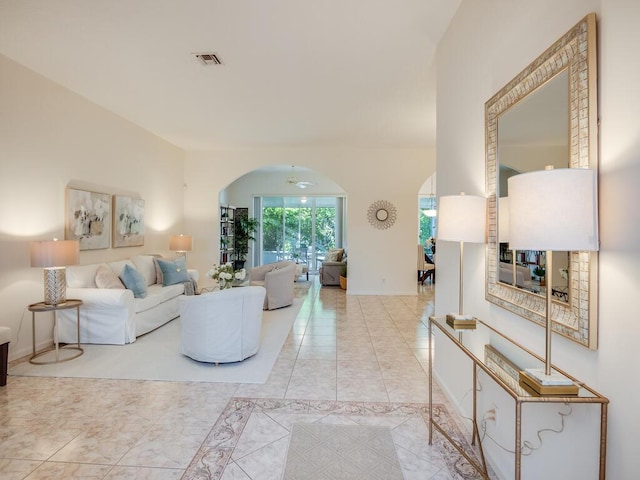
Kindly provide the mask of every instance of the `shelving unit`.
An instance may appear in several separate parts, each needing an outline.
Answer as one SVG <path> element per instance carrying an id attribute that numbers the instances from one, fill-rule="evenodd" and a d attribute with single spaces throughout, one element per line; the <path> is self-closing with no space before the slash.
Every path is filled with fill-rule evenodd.
<path id="1" fill-rule="evenodd" d="M 607 414 L 609 400 L 588 386 L 553 365 L 553 370 L 572 380 L 579 388 L 577 395 L 540 395 L 520 385 L 518 381 L 518 373 L 520 369 L 541 366 L 544 362 L 542 358 L 482 321 L 478 319 L 476 329 L 468 330 L 454 329 L 448 325 L 444 317 L 428 317 L 429 338 L 433 338 L 434 330 L 440 331 L 443 337 L 464 353 L 473 362 L 473 433 L 471 441 L 472 446 L 478 444 L 481 463 L 477 462 L 466 453 L 460 444 L 450 437 L 442 427 L 434 420 L 432 399 L 433 381 L 433 348 L 429 354 L 429 442 L 431 446 L 434 428 L 444 436 L 452 446 L 458 450 L 485 479 L 489 478 L 478 428 L 477 413 L 478 372 L 483 371 L 503 390 L 514 400 L 515 434 L 514 440 L 515 463 L 514 480 L 520 480 L 522 463 L 522 409 L 524 404 L 547 404 L 551 403 L 570 404 L 595 404 L 600 406 L 600 421 L 599 442 L 600 446 L 598 479 L 605 479 L 607 436 Z M 497 336 L 507 341 L 525 364 L 517 366 L 491 346 L 491 336 Z"/>
<path id="2" fill-rule="evenodd" d="M 219 262 L 221 265 L 225 263 L 233 260 L 234 247 L 235 243 L 234 241 L 235 225 L 235 212 L 236 208 L 232 206 L 224 206 L 220 205 L 220 255 Z"/>

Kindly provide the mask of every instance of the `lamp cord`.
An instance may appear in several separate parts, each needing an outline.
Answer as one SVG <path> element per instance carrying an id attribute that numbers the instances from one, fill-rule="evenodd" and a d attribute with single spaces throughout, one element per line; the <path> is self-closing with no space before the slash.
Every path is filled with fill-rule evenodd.
<path id="1" fill-rule="evenodd" d="M 565 427 L 565 417 L 572 415 L 572 409 L 569 403 L 564 402 L 564 406 L 568 407 L 568 412 L 557 411 L 557 413 L 560 418 L 560 426 L 557 430 L 551 427 L 541 429 L 536 432 L 536 436 L 538 439 L 538 444 L 536 447 L 533 442 L 526 440 L 522 441 L 522 456 L 528 456 L 542 447 L 543 441 L 542 434 L 546 432 L 559 434 L 563 432 Z M 495 410 L 492 409 L 485 412 L 479 423 L 479 429 L 481 432 L 480 442 L 483 442 L 485 437 L 492 441 L 494 444 L 506 452 L 515 455 L 515 451 L 503 446 L 487 432 L 487 422 L 495 420 Z M 467 390 L 458 403 L 458 407 L 462 402 L 473 389 Z M 478 378 L 476 392 L 482 392 L 483 390 L 480 380 Z M 473 423 L 473 419 L 469 417 L 461 415 L 462 418 Z"/>
<path id="2" fill-rule="evenodd" d="M 536 432 L 536 436 L 538 439 L 538 444 L 536 447 L 533 442 L 526 440 L 522 441 L 522 456 L 528 456 L 542 447 L 543 441 L 542 434 L 546 432 L 559 434 L 563 432 L 565 427 L 565 417 L 572 415 L 572 407 L 567 403 L 563 403 L 569 410 L 566 412 L 558 411 L 557 413 L 560 418 L 560 427 L 557 429 L 551 427 L 541 429 Z M 483 441 L 485 437 L 492 441 L 497 446 L 508 453 L 515 454 L 515 451 L 507 448 L 502 445 L 487 433 L 487 422 L 496 418 L 492 416 L 496 413 L 491 410 L 484 413 L 482 420 L 480 422 L 480 429 L 482 433 L 481 437 L 481 441 Z"/>

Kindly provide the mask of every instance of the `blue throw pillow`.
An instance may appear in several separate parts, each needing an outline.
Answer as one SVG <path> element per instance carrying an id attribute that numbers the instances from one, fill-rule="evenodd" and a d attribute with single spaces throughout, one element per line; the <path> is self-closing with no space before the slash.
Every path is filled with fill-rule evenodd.
<path id="1" fill-rule="evenodd" d="M 147 289 L 146 282 L 142 274 L 133 267 L 128 264 L 126 264 L 120 276 L 121 281 L 122 281 L 126 288 L 132 290 L 135 298 L 145 298 L 147 294 Z"/>
<path id="2" fill-rule="evenodd" d="M 162 272 L 163 277 L 162 282 L 163 286 L 171 285 L 186 282 L 190 280 L 186 266 L 186 261 L 184 257 L 180 257 L 172 261 L 162 260 L 158 259 L 157 262 Z"/>

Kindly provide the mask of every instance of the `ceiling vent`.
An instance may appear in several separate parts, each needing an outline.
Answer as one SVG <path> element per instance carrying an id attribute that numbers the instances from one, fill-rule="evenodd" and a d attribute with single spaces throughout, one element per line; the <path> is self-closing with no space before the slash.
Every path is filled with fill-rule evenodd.
<path id="1" fill-rule="evenodd" d="M 223 63 L 218 54 L 214 53 L 195 53 L 194 55 L 202 64 L 207 65 L 222 65 Z"/>

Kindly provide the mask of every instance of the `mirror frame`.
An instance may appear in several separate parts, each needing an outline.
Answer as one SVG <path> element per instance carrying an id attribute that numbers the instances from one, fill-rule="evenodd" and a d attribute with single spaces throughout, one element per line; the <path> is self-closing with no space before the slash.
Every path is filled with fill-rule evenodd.
<path id="1" fill-rule="evenodd" d="M 565 69 L 569 71 L 569 120 L 570 129 L 569 150 L 569 168 L 591 168 L 598 172 L 597 89 L 596 14 L 591 12 L 485 103 L 487 223 L 488 242 L 486 264 L 486 282 L 485 299 L 540 325 L 545 326 L 545 297 L 498 281 L 498 247 L 497 239 L 498 227 L 497 197 L 498 173 L 498 118 L 503 113 Z M 597 274 L 598 252 L 570 252 L 569 303 L 554 301 L 551 315 L 553 331 L 591 349 L 597 349 L 597 305 L 598 289 Z"/>

